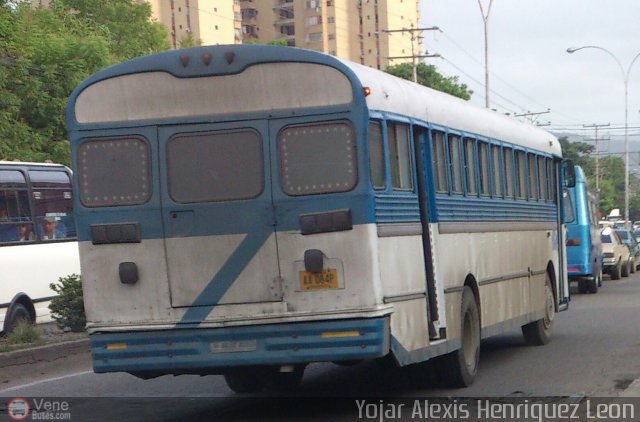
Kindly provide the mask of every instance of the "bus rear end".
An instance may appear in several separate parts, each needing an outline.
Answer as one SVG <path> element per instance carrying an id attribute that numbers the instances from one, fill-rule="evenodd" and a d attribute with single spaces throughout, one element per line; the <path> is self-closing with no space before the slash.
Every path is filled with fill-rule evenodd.
<path id="1" fill-rule="evenodd" d="M 351 360 L 381 357 L 389 352 L 389 305 L 384 305 L 380 289 L 373 204 L 364 145 L 367 120 L 363 91 L 347 68 L 329 57 L 298 50 L 280 63 L 269 47 L 210 47 L 165 53 L 135 60 L 104 70 L 83 83 L 73 94 L 67 111 L 75 165 L 76 213 L 88 323 L 96 372 L 126 371 L 144 378 L 167 374 L 224 373 L 235 391 L 247 391 L 261 385 L 259 380 L 280 377 L 282 382 L 299 381 L 304 365 L 310 362 Z"/>

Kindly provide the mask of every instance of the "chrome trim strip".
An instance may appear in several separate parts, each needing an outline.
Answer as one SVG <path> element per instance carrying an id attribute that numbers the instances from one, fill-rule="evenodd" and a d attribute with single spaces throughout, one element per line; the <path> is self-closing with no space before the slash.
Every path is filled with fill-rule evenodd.
<path id="1" fill-rule="evenodd" d="M 399 295 L 387 296 L 384 297 L 383 300 L 384 303 L 392 303 L 396 302 L 412 300 L 417 299 L 421 299 L 426 298 L 426 292 L 418 292 L 414 293 L 411 293 Z"/>
<path id="2" fill-rule="evenodd" d="M 438 223 L 439 234 L 472 233 L 497 232 L 530 231 L 541 231 L 548 230 L 552 231 L 557 229 L 557 223 L 554 221 L 530 222 L 513 222 L 498 221 L 494 222 L 444 222 Z"/>
<path id="3" fill-rule="evenodd" d="M 390 224 L 377 224 L 377 231 L 378 237 L 410 236 L 422 235 L 422 223 L 398 223 L 396 224 L 392 223 Z"/>

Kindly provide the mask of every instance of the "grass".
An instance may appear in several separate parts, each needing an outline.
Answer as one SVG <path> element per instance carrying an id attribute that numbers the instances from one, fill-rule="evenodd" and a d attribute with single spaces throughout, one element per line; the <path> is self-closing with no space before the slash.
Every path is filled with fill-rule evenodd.
<path id="1" fill-rule="evenodd" d="M 0 352 L 5 352 L 41 344 L 40 334 L 38 333 L 33 325 L 25 321 L 20 321 L 11 332 L 0 338 Z"/>

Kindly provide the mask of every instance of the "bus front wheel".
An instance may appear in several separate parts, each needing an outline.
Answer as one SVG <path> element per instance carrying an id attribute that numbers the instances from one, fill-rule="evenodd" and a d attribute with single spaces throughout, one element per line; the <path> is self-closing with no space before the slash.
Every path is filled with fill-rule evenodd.
<path id="1" fill-rule="evenodd" d="M 481 335 L 479 313 L 474 294 L 472 290 L 469 286 L 465 286 L 463 290 L 461 309 L 461 347 L 457 350 L 441 357 L 437 358 L 434 366 L 441 379 L 446 386 L 459 388 L 466 387 L 472 384 L 477 372 L 479 360 Z"/>
<path id="2" fill-rule="evenodd" d="M 28 324 L 32 324 L 33 322 L 31 315 L 27 309 L 23 304 L 19 303 L 15 303 L 7 317 L 5 323 L 6 333 L 13 331 L 22 321 Z"/>
<path id="3" fill-rule="evenodd" d="M 551 339 L 551 331 L 555 314 L 555 300 L 552 289 L 549 274 L 547 273 L 545 281 L 545 285 L 544 289 L 545 293 L 545 313 L 544 318 L 522 326 L 522 333 L 527 344 L 534 345 L 546 345 Z"/>

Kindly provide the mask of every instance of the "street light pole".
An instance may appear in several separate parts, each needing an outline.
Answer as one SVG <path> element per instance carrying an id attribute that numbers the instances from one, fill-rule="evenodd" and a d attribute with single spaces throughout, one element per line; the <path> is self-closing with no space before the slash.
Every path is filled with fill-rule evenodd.
<path id="1" fill-rule="evenodd" d="M 567 52 L 571 54 L 577 51 L 588 48 L 601 50 L 613 58 L 620 68 L 623 77 L 624 85 L 624 105 L 625 109 L 624 128 L 625 161 L 625 190 L 624 194 L 625 210 L 625 226 L 629 220 L 629 154 L 628 131 L 628 85 L 630 72 L 633 65 L 638 58 L 640 58 L 640 52 L 633 58 L 626 71 L 618 58 L 610 51 L 602 47 L 589 45 L 576 48 L 567 48 Z"/>

